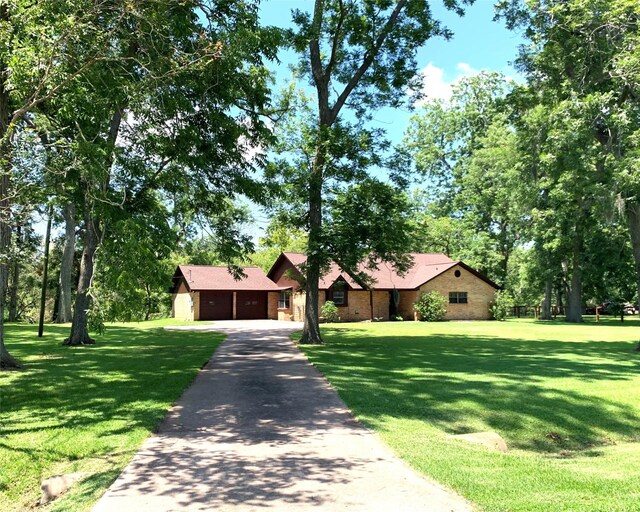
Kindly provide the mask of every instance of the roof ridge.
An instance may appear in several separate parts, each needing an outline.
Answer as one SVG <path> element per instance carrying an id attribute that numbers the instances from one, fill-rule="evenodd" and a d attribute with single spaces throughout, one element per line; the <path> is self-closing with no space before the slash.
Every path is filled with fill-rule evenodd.
<path id="1" fill-rule="evenodd" d="M 228 268 L 229 265 L 214 265 L 194 264 L 180 264 L 177 266 L 182 267 L 196 267 L 215 268 Z M 248 265 L 244 266 L 244 265 L 240 267 L 243 268 L 262 268 L 257 265 Z"/>

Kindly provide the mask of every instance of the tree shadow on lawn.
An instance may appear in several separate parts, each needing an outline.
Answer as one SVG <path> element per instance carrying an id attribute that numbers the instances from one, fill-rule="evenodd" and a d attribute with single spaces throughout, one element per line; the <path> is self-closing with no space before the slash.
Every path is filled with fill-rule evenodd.
<path id="1" fill-rule="evenodd" d="M 193 369 L 204 366 L 224 336 L 210 333 L 204 337 L 201 333 L 179 332 L 170 333 L 161 329 L 140 330 L 110 325 L 106 335 L 97 337 L 97 345 L 79 347 L 64 347 L 60 345 L 69 328 L 61 326 L 47 326 L 47 337 L 36 341 L 32 326 L 13 326 L 10 349 L 18 357 L 26 360 L 25 370 L 11 374 L 9 382 L 2 385 L 2 414 L 10 420 L 0 423 L 0 430 L 3 436 L 22 433 L 32 433 L 63 428 L 69 431 L 100 426 L 100 453 L 82 454 L 92 456 L 112 450 L 105 438 L 139 428 L 152 431 L 165 415 L 168 403 L 175 401 L 194 378 Z M 188 364 L 178 366 L 175 361 L 186 356 L 192 361 Z"/>
<path id="2" fill-rule="evenodd" d="M 640 422 L 640 411 L 629 404 L 589 394 L 589 390 L 613 382 L 628 382 L 639 376 L 640 358 L 631 352 L 626 342 L 571 342 L 555 340 L 533 341 L 458 334 L 438 334 L 419 336 L 372 337 L 366 329 L 324 330 L 327 346 L 307 349 L 309 356 L 328 376 L 352 410 L 367 423 L 384 428 L 384 416 L 424 420 L 450 434 L 466 433 L 480 428 L 496 430 L 508 439 L 509 444 L 522 449 L 549 452 L 564 450 L 582 450 L 620 440 L 640 441 L 637 426 Z M 568 380 L 577 381 L 565 385 Z"/>

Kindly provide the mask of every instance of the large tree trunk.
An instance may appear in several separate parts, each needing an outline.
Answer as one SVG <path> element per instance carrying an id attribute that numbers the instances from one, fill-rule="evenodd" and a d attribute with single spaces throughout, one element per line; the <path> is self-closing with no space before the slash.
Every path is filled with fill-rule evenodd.
<path id="1" fill-rule="evenodd" d="M 0 369 L 19 368 L 20 364 L 10 355 L 6 348 L 4 341 L 4 324 L 5 302 L 8 280 L 8 263 L 7 258 L 9 253 L 11 240 L 9 189 L 10 185 L 9 172 L 7 160 L 9 155 L 8 144 L 4 144 L 0 142 L 0 242 Z M 2 85 L 0 82 L 0 115 L 3 115 L 2 94 Z M 5 119 L 4 115 L 1 119 Z"/>
<path id="2" fill-rule="evenodd" d="M 10 153 L 11 147 L 8 139 L 9 109 L 9 94 L 5 86 L 8 70 L 6 64 L 0 60 L 0 369 L 21 367 L 19 363 L 10 355 L 5 346 L 4 339 L 4 324 L 5 304 L 8 276 L 8 263 L 7 258 L 10 250 L 11 236 L 11 206 L 9 198 L 10 194 Z M 9 17 L 7 5 L 3 3 L 0 7 L 0 21 L 8 21 Z"/>
<path id="3" fill-rule="evenodd" d="M 545 281 L 545 294 L 542 307 L 542 313 L 540 319 L 543 320 L 552 320 L 552 313 L 551 308 L 553 285 L 551 277 L 547 277 Z"/>
<path id="4" fill-rule="evenodd" d="M 634 201 L 626 200 L 625 209 L 631 241 L 635 267 L 636 283 L 637 296 L 636 297 L 636 304 L 640 306 L 640 204 Z"/>
<path id="5" fill-rule="evenodd" d="M 94 272 L 94 258 L 99 244 L 100 236 L 99 220 L 92 211 L 93 200 L 90 180 L 81 183 L 85 191 L 83 206 L 85 230 L 84 237 L 84 244 L 81 262 L 70 336 L 65 340 L 64 345 L 83 345 L 96 343 L 88 334 L 88 311 L 91 305 L 91 300 L 89 292 Z M 109 131 L 107 135 L 105 168 L 110 171 L 114 161 L 114 151 L 124 111 L 124 106 L 118 104 L 115 108 L 109 124 Z M 99 184 L 101 191 L 106 192 L 109 188 L 110 172 L 107 172 L 105 180 Z"/>
<path id="6" fill-rule="evenodd" d="M 75 249 L 75 231 L 76 227 L 75 216 L 75 204 L 69 203 L 63 207 L 63 215 L 65 222 L 65 236 L 64 247 L 61 262 L 59 282 L 59 293 L 58 312 L 56 321 L 59 323 L 66 323 L 72 320 L 72 302 L 71 298 L 72 290 L 72 283 L 73 261 Z"/>
<path id="7" fill-rule="evenodd" d="M 152 313 L 152 302 L 151 289 L 149 285 L 145 283 L 146 297 L 146 308 L 144 321 L 149 321 L 151 317 Z"/>
<path id="8" fill-rule="evenodd" d="M 89 292 L 93 276 L 94 266 L 94 257 L 98 245 L 97 220 L 93 218 L 88 206 L 85 206 L 85 214 L 84 247 L 81 260 L 79 277 L 70 336 L 64 342 L 65 345 L 83 345 L 96 343 L 88 334 L 88 319 L 87 314 L 91 304 Z"/>
<path id="9" fill-rule="evenodd" d="M 308 344 L 322 344 L 319 326 L 319 284 L 320 276 L 322 243 L 321 239 L 322 219 L 322 190 L 323 172 L 325 160 L 323 144 L 320 142 L 317 147 L 313 165 L 312 174 L 309 185 L 309 228 L 308 251 L 306 265 L 306 293 L 303 334 L 300 342 Z M 322 138 L 322 132 L 318 135 Z"/>
<path id="10" fill-rule="evenodd" d="M 571 282 L 568 295 L 568 303 L 566 319 L 569 322 L 579 323 L 583 321 L 582 316 L 582 235 L 578 232 L 574 238 L 572 252 L 572 263 Z"/>
<path id="11" fill-rule="evenodd" d="M 18 294 L 20 270 L 20 253 L 21 231 L 20 224 L 16 228 L 16 253 L 12 259 L 11 278 L 11 283 L 9 287 L 9 322 L 16 322 L 18 319 Z"/>

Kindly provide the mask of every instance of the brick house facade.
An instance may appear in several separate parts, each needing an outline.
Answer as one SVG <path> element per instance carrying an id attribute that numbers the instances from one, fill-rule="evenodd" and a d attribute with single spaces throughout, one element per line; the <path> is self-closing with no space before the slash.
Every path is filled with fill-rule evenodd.
<path id="1" fill-rule="evenodd" d="M 373 290 L 364 290 L 334 263 L 319 284 L 319 309 L 328 299 L 337 304 L 340 319 L 344 321 L 359 321 L 375 319 L 388 320 L 393 317 L 400 316 L 408 320 L 416 319 L 413 306 L 422 293 L 438 290 L 448 301 L 446 319 L 455 320 L 490 319 L 489 308 L 499 287 L 487 278 L 462 262 L 456 262 L 442 254 L 411 254 L 415 265 L 402 277 L 389 265 L 381 264 L 377 270 L 367 272 L 374 280 Z M 266 275 L 283 289 L 282 293 L 291 295 L 289 302 L 282 301 L 282 308 L 278 307 L 278 319 L 304 321 L 305 293 L 300 291 L 299 282 L 301 275 L 299 268 L 307 258 L 301 253 L 282 253 Z M 341 289 L 337 301 L 334 289 L 338 283 Z"/>
<path id="2" fill-rule="evenodd" d="M 411 254 L 414 264 L 405 275 L 399 275 L 389 264 L 381 264 L 377 270 L 366 272 L 372 277 L 374 284 L 371 290 L 365 290 L 334 263 L 319 284 L 319 308 L 328 300 L 332 300 L 338 308 L 338 315 L 342 321 L 388 320 L 399 316 L 407 320 L 417 319 L 412 306 L 423 292 L 438 291 L 448 300 L 446 320 L 477 320 L 490 318 L 489 306 L 494 299 L 498 286 L 487 278 L 462 262 L 456 262 L 442 254 Z M 180 265 L 174 276 L 172 317 L 188 320 L 246 319 L 257 318 L 303 321 L 306 297 L 299 284 L 302 276 L 300 268 L 307 258 L 301 253 L 282 253 L 266 275 L 258 267 L 245 267 L 245 278 L 237 280 L 223 267 Z"/>

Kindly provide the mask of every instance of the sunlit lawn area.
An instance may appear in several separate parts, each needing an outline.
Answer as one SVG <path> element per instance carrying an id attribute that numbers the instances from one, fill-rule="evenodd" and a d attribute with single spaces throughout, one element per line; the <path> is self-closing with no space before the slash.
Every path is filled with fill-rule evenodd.
<path id="1" fill-rule="evenodd" d="M 359 420 L 376 432 L 404 459 L 419 471 L 454 489 L 485 511 L 640 511 L 640 353 L 633 351 L 640 338 L 640 322 L 634 318 L 622 324 L 612 320 L 581 325 L 514 320 L 503 322 L 479 322 L 336 324 L 323 327 L 326 346 L 302 346 L 313 363 L 326 375 Z M 505 454 L 448 437 L 448 435 L 480 431 L 496 431 L 506 439 L 511 451 Z"/>
<path id="2" fill-rule="evenodd" d="M 0 373 L 0 511 L 24 511 L 39 500 L 41 480 L 53 475 L 81 471 L 95 473 L 73 491 L 46 509 L 61 511 L 88 510 L 96 499 L 116 477 L 144 440 L 157 426 L 170 406 L 193 380 L 198 370 L 209 358 L 223 337 L 217 334 L 163 330 L 162 325 L 175 324 L 175 320 L 110 325 L 104 336 L 97 336 L 97 345 L 77 348 L 62 347 L 61 342 L 68 334 L 69 326 L 46 326 L 44 339 L 37 338 L 37 326 L 8 325 L 7 344 L 13 355 L 25 363 L 24 371 Z"/>

